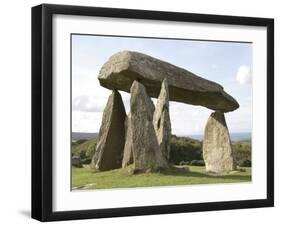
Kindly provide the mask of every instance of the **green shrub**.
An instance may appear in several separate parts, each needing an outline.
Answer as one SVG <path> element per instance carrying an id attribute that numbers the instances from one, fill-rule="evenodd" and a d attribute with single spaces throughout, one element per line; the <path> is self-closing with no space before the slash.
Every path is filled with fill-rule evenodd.
<path id="1" fill-rule="evenodd" d="M 243 160 L 239 161 L 238 165 L 241 167 L 251 167 L 251 160 L 245 159 L 247 160 Z"/>
<path id="2" fill-rule="evenodd" d="M 251 165 L 251 141 L 249 140 L 247 141 L 234 142 L 232 145 L 233 149 L 233 152 L 234 158 L 240 167 L 241 166 L 250 167 Z"/>
<path id="3" fill-rule="evenodd" d="M 72 157 L 72 166 L 79 168 L 83 167 L 82 166 L 82 163 L 80 158 L 78 157 L 80 156 L 76 156 Z"/>
<path id="4" fill-rule="evenodd" d="M 178 137 L 174 135 L 172 135 L 171 140 L 171 146 L 170 157 L 169 162 L 173 163 L 177 165 L 181 162 L 189 162 L 193 160 L 202 160 L 202 142 L 186 137 Z"/>
<path id="5" fill-rule="evenodd" d="M 179 165 L 181 166 L 188 165 L 189 165 L 189 161 L 180 161 Z"/>
<path id="6" fill-rule="evenodd" d="M 96 141 L 95 140 L 91 140 L 83 142 L 81 144 L 77 144 L 77 141 L 76 144 L 72 145 L 72 156 L 78 156 L 81 160 L 83 162 L 88 162 L 90 161 L 86 159 L 92 159 L 93 156 L 95 152 L 96 148 Z M 88 163 L 83 163 L 86 164 Z"/>
<path id="7" fill-rule="evenodd" d="M 182 165 L 180 166 L 185 165 L 185 161 L 180 161 L 179 165 Z"/>
<path id="8" fill-rule="evenodd" d="M 204 160 L 192 160 L 190 163 L 190 165 L 195 166 L 205 166 L 205 164 Z"/>
<path id="9" fill-rule="evenodd" d="M 90 164 L 92 160 L 91 158 L 86 158 L 82 160 L 81 159 L 82 164 Z"/>

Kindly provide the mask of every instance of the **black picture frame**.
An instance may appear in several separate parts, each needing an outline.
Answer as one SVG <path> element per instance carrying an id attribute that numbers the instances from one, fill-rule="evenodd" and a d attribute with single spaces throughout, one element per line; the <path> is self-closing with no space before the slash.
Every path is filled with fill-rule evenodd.
<path id="1" fill-rule="evenodd" d="M 215 15 L 197 14 L 170 12 L 109 8 L 57 5 L 43 4 L 32 8 L 32 218 L 43 221 L 71 220 L 75 219 L 98 218 L 130 216 L 140 215 L 161 214 L 202 211 L 221 210 L 250 208 L 265 207 L 270 207 L 274 206 L 274 19 Z M 173 21 L 235 25 L 261 26 L 267 28 L 267 140 L 267 198 L 265 199 L 217 202 L 186 204 L 176 204 L 153 206 L 85 210 L 79 210 L 56 212 L 52 210 L 52 112 L 53 109 L 52 97 L 52 18 L 54 14 L 75 15 L 120 18 L 143 19 L 152 20 Z"/>

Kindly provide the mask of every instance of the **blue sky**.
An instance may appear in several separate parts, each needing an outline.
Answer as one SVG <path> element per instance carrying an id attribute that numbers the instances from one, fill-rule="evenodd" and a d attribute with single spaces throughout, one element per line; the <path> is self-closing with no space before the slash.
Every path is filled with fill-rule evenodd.
<path id="1" fill-rule="evenodd" d="M 252 61 L 252 47 L 250 43 L 216 42 L 210 41 L 175 40 L 142 38 L 110 37 L 86 35 L 72 35 L 72 98 L 73 114 L 72 123 L 73 131 L 78 132 L 98 132 L 101 123 L 102 113 L 106 103 L 107 99 L 111 92 L 105 88 L 100 86 L 97 77 L 101 66 L 107 61 L 110 56 L 119 51 L 128 50 L 141 52 L 171 63 L 184 68 L 200 76 L 218 83 L 222 85 L 226 91 L 236 99 L 240 105 L 240 109 L 225 115 L 230 132 L 251 132 L 252 120 L 252 86 L 251 81 L 252 77 L 251 73 Z M 205 125 L 208 118 L 212 111 L 203 107 L 170 102 L 170 111 L 172 126 L 172 133 L 178 135 L 203 134 Z M 127 112 L 129 111 L 129 103 L 130 97 L 128 93 L 122 92 L 121 93 Z"/>

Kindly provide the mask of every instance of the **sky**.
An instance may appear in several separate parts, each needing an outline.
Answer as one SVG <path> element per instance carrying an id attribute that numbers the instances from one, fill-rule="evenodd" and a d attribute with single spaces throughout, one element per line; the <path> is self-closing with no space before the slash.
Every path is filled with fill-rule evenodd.
<path id="1" fill-rule="evenodd" d="M 137 51 L 168 62 L 188 70 L 199 76 L 218 83 L 223 86 L 225 91 L 234 97 L 240 105 L 239 109 L 225 114 L 226 120 L 230 133 L 251 132 L 252 128 L 252 43 L 224 42 L 189 40 L 179 40 L 161 39 L 99 36 L 89 35 L 72 35 L 72 132 L 98 132 L 101 124 L 102 116 L 106 103 L 111 91 L 99 85 L 98 77 L 99 71 L 103 64 L 115 53 L 124 50 Z M 191 105 L 175 102 L 170 102 L 170 114 L 172 129 L 172 134 L 183 136 L 188 135 L 203 134 L 206 123 L 209 116 L 213 111 L 204 107 Z M 130 94 L 120 90 L 127 114 L 130 109 Z M 153 101 L 156 105 L 157 99 L 153 98 Z"/>

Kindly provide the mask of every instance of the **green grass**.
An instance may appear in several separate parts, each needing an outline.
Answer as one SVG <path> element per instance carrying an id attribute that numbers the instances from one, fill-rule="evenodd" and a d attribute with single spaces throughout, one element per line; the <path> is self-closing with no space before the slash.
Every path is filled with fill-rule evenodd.
<path id="1" fill-rule="evenodd" d="M 102 172 L 97 171 L 86 166 L 85 168 L 78 168 L 72 167 L 72 187 L 74 190 L 87 189 L 100 189 L 123 188 L 145 187 L 158 186 L 190 185 L 195 184 L 205 184 L 228 183 L 248 182 L 251 181 L 251 168 L 243 168 L 246 172 L 235 172 L 235 173 L 222 176 L 214 176 L 208 175 L 205 171 L 205 167 L 193 166 L 188 166 L 189 171 L 183 168 L 175 167 L 165 170 L 160 173 L 149 173 L 134 175 L 131 173 L 132 165 L 124 169 L 119 169 Z"/>

